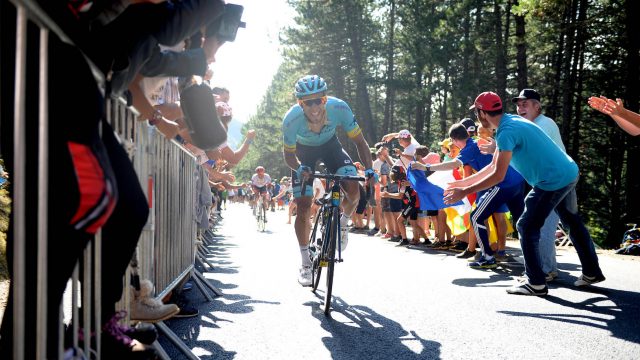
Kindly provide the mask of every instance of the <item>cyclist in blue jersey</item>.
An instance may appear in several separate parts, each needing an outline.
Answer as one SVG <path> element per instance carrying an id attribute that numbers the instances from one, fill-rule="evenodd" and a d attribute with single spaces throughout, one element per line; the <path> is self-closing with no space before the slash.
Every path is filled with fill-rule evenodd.
<path id="1" fill-rule="evenodd" d="M 606 280 L 599 265 L 592 238 L 579 215 L 575 188 L 579 178 L 579 169 L 574 160 L 560 149 L 541 128 L 520 116 L 503 113 L 502 101 L 498 95 L 492 92 L 486 92 L 479 94 L 472 107 L 483 127 L 496 130 L 496 148 L 491 164 L 464 180 L 453 182 L 445 193 L 444 203 L 455 203 L 468 194 L 492 187 L 504 180 L 510 164 L 533 187 L 526 196 L 524 212 L 516 223 L 525 262 L 525 279 L 520 283 L 506 290 L 510 294 L 542 296 L 548 293 L 545 276 L 540 264 L 539 253 L 540 231 L 549 213 L 555 209 L 564 225 L 569 227 L 571 240 L 578 254 L 582 267 L 582 275 L 574 282 L 574 286 L 586 286 Z"/>
<path id="2" fill-rule="evenodd" d="M 294 225 L 302 259 L 298 280 L 302 286 L 311 286 L 311 264 L 309 256 L 310 210 L 313 186 L 307 177 L 313 170 L 317 161 L 322 161 L 330 173 L 357 176 L 357 172 L 352 160 L 343 148 L 336 135 L 336 127 L 341 127 L 355 144 L 360 158 L 365 167 L 365 175 L 373 177 L 372 162 L 369 146 L 352 112 L 347 103 L 334 97 L 327 96 L 327 83 L 318 75 L 307 75 L 296 81 L 295 93 L 298 103 L 290 108 L 283 120 L 283 149 L 285 162 L 292 170 L 292 185 L 297 204 L 297 216 Z M 359 200 L 358 182 L 343 182 L 344 197 L 342 201 L 343 214 L 341 218 L 341 233 L 343 251 L 347 244 L 348 222 Z M 304 194 L 300 194 L 303 180 L 306 185 Z"/>

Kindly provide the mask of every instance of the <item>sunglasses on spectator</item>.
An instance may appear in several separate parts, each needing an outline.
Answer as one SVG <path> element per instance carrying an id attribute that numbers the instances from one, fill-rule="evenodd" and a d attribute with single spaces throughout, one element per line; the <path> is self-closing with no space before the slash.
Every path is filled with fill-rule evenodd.
<path id="1" fill-rule="evenodd" d="M 327 98 L 326 96 L 322 96 L 322 97 L 304 100 L 299 101 L 304 105 L 304 106 L 309 107 L 316 105 L 326 104 L 327 100 Z"/>

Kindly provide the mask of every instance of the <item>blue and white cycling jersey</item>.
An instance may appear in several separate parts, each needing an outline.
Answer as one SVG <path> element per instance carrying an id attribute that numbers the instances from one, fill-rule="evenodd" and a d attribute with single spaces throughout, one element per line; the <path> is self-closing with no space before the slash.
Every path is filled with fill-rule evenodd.
<path id="1" fill-rule="evenodd" d="M 357 123 L 355 117 L 347 103 L 335 97 L 328 97 L 326 105 L 327 121 L 319 133 L 312 132 L 309 127 L 305 116 L 302 107 L 298 104 L 291 107 L 284 117 L 282 126 L 283 136 L 283 145 L 286 152 L 295 153 L 297 143 L 309 146 L 319 146 L 330 140 L 335 135 L 337 126 L 341 126 L 350 138 L 354 138 L 361 134 L 361 129 Z"/>

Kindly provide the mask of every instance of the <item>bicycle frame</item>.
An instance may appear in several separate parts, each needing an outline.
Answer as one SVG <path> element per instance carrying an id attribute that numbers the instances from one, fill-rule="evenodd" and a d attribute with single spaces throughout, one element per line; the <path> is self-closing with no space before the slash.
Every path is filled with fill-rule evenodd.
<path id="1" fill-rule="evenodd" d="M 329 314 L 335 262 L 343 262 L 341 253 L 342 243 L 342 234 L 340 221 L 341 215 L 340 203 L 342 198 L 341 193 L 342 190 L 341 185 L 341 180 L 352 180 L 363 181 L 365 178 L 350 176 L 323 174 L 312 174 L 311 177 L 317 177 L 329 180 L 325 186 L 325 194 L 323 198 L 319 200 L 321 207 L 317 213 L 310 239 L 310 248 L 314 249 L 310 253 L 312 264 L 312 292 L 317 289 L 323 266 L 327 268 L 325 300 L 324 309 L 325 314 Z M 320 245 L 316 239 L 316 235 L 318 228 L 319 224 L 322 235 Z M 304 194 L 307 182 L 303 181 L 301 194 Z M 335 255 L 336 248 L 338 251 L 337 258 Z"/>

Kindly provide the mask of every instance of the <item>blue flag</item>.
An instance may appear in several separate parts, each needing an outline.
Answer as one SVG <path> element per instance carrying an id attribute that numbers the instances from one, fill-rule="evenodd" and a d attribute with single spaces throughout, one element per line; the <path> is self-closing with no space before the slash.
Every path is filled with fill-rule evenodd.
<path id="1" fill-rule="evenodd" d="M 437 210 L 452 206 L 463 205 L 463 201 L 448 205 L 443 202 L 445 183 L 441 184 L 435 184 L 429 181 L 424 171 L 415 169 L 410 169 L 407 173 L 407 177 L 413 189 L 417 192 L 420 203 L 420 210 Z M 442 178 L 437 176 L 434 178 Z M 434 175 L 438 173 L 437 171 Z"/>

